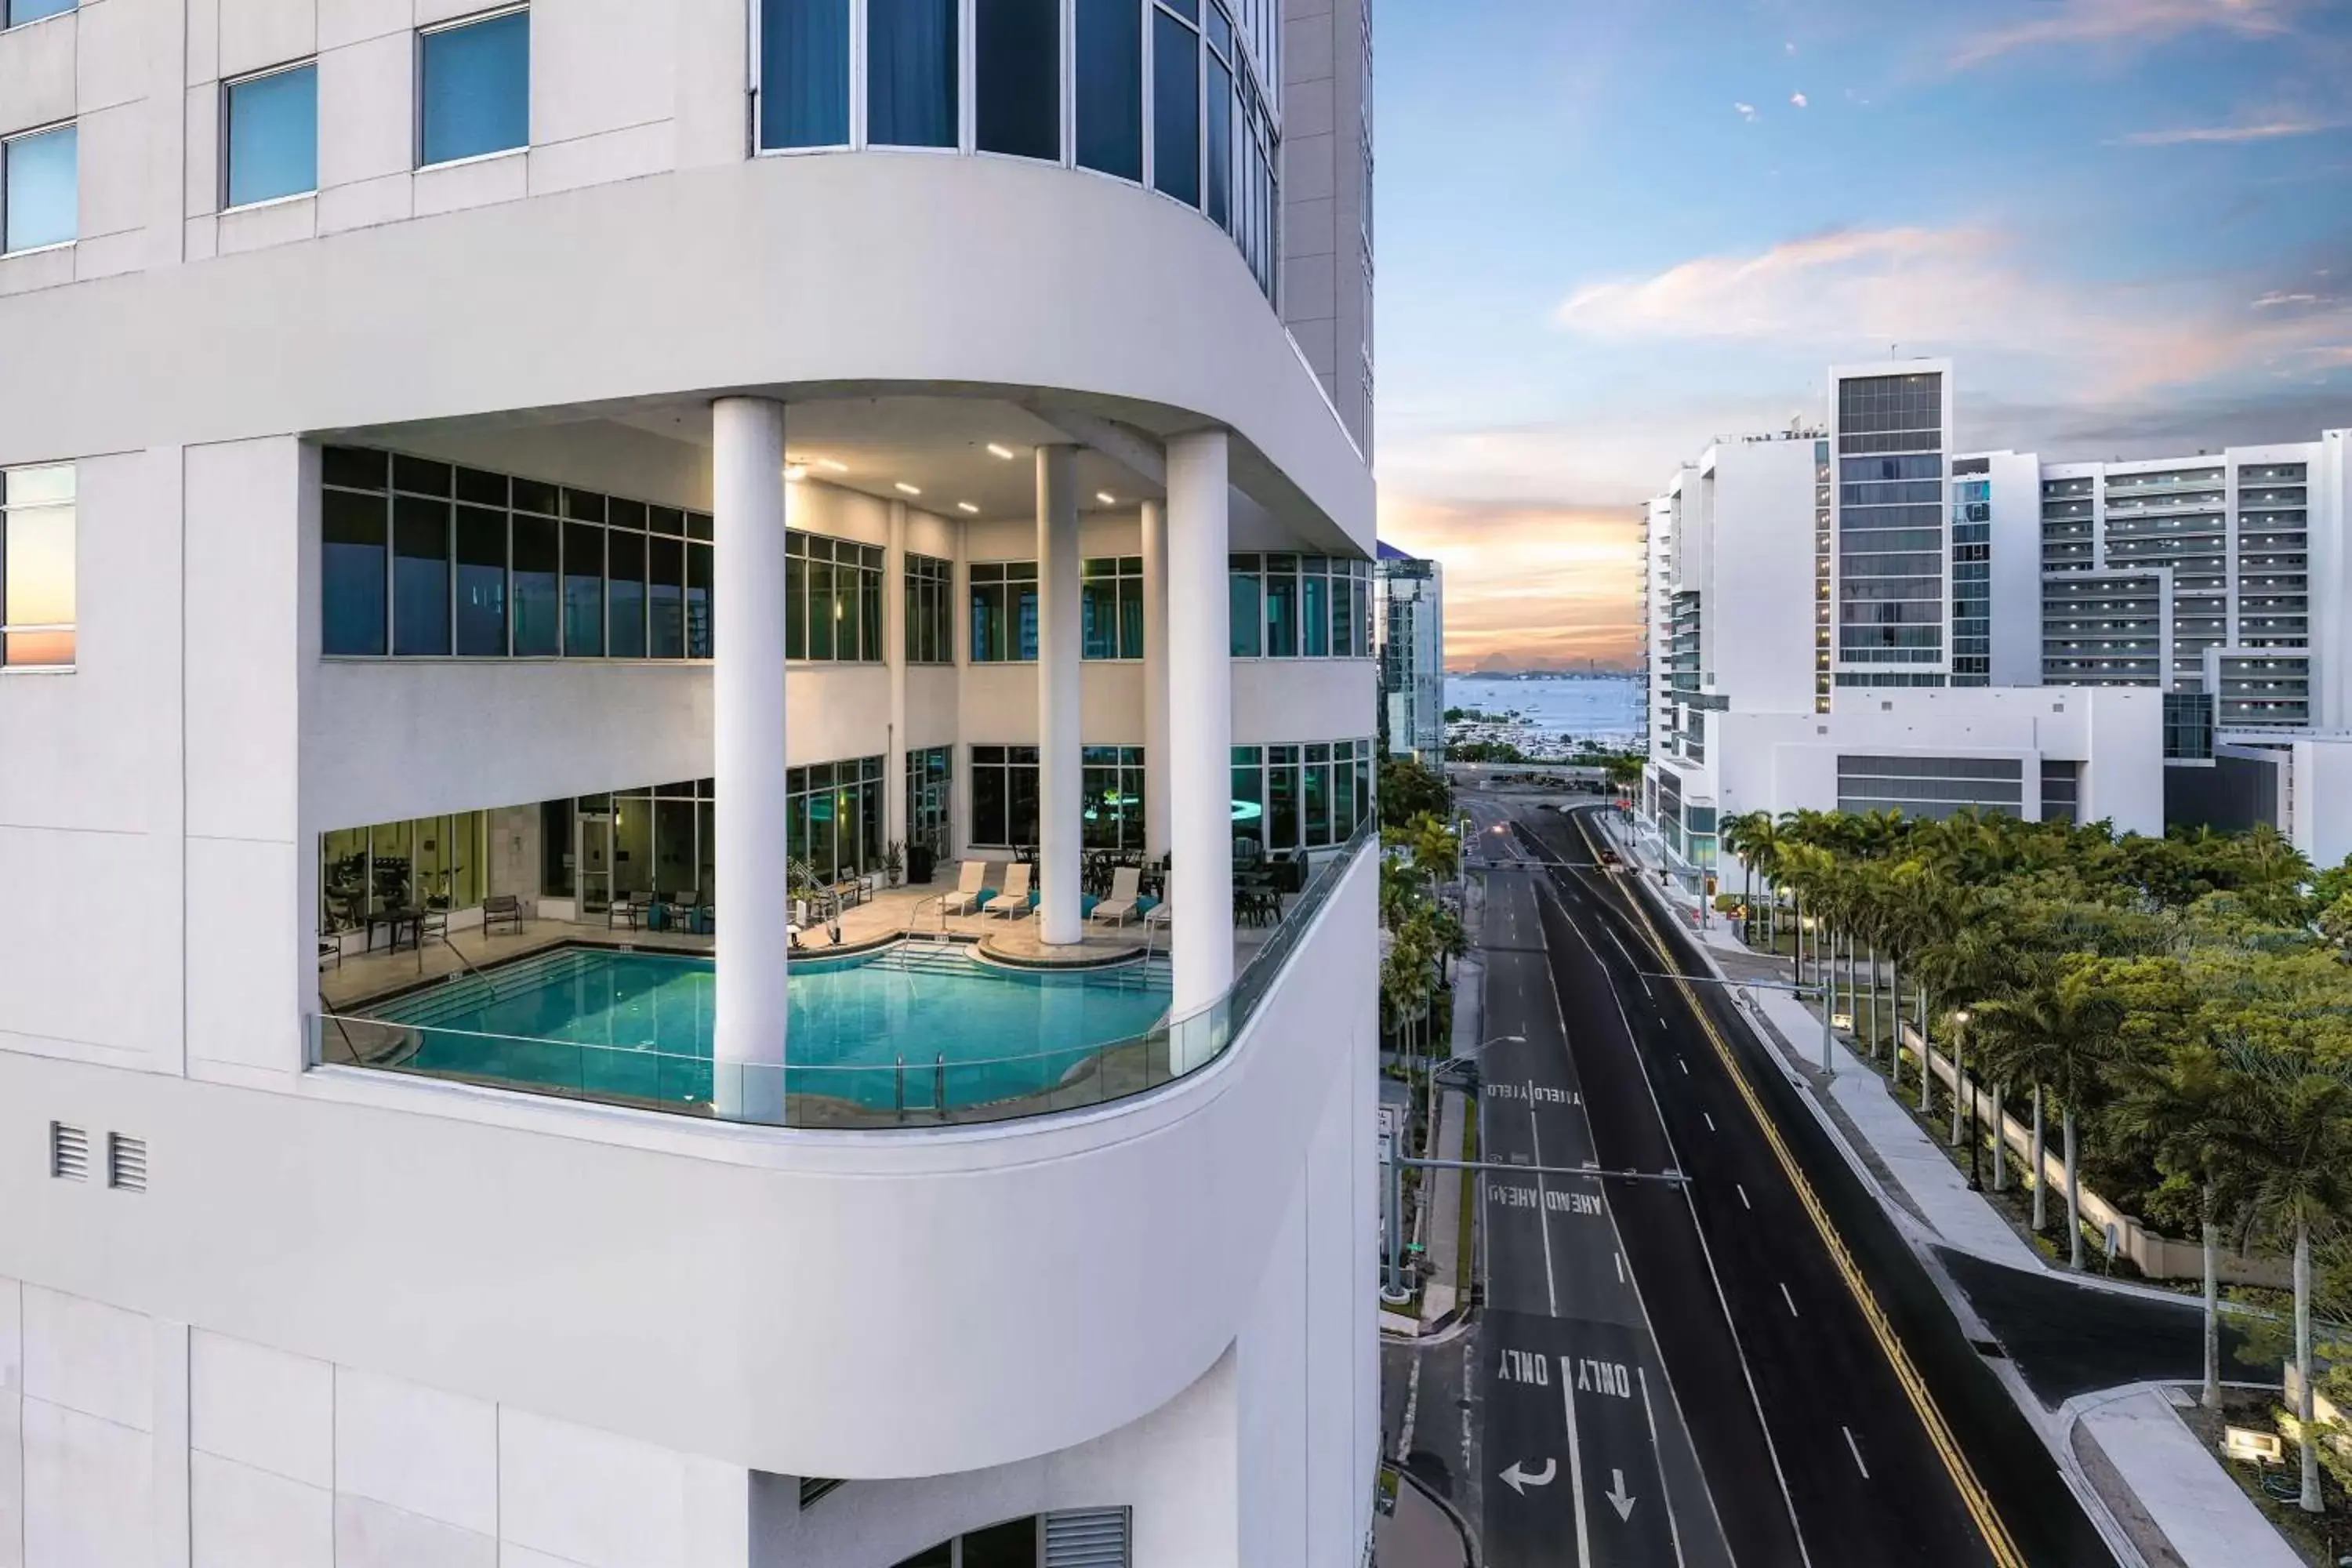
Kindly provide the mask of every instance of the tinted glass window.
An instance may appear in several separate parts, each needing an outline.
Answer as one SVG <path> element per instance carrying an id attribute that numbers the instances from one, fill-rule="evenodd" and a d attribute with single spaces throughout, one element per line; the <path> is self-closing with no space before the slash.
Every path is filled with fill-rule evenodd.
<path id="1" fill-rule="evenodd" d="M 881 145 L 953 147 L 958 144 L 958 48 L 956 0 L 868 0 L 867 103 L 867 142 Z"/>
<path id="2" fill-rule="evenodd" d="M 1153 183 L 1158 190 L 1196 206 L 1200 199 L 1199 35 L 1173 16 L 1155 9 L 1153 16 L 1154 136 Z"/>
<path id="3" fill-rule="evenodd" d="M 457 593 L 456 652 L 463 656 L 499 656 L 506 653 L 506 602 L 507 518 L 503 511 L 460 505 L 456 517 Z"/>
<path id="4" fill-rule="evenodd" d="M 387 506 L 384 497 L 329 490 L 322 497 L 322 650 L 329 655 L 381 655 L 386 651 Z"/>
<path id="5" fill-rule="evenodd" d="M 1076 160 L 1081 165 L 1139 182 L 1142 179 L 1142 14 L 1135 0 L 1076 0 Z"/>
<path id="6" fill-rule="evenodd" d="M 8 0 L 4 8 L 0 6 L 0 15 L 5 15 L 5 26 L 13 26 L 41 18 L 64 13 L 75 9 L 79 0 Z"/>
<path id="7" fill-rule="evenodd" d="M 5 209 L 0 209 L 0 250 L 16 251 L 74 240 L 78 234 L 78 168 L 76 128 L 68 126 L 5 142 L 5 165 L 0 167 L 0 184 L 5 184 Z"/>
<path id="8" fill-rule="evenodd" d="M 977 147 L 981 150 L 1049 160 L 1061 156 L 1059 0 L 977 0 L 975 21 Z"/>
<path id="9" fill-rule="evenodd" d="M 422 163 L 429 164 L 523 147 L 529 141 L 529 14 L 527 9 L 421 36 Z"/>
<path id="10" fill-rule="evenodd" d="M 226 200 L 233 206 L 311 192 L 317 185 L 316 68 L 305 66 L 230 84 L 226 89 L 227 148 Z"/>
<path id="11" fill-rule="evenodd" d="M 513 574 L 511 583 L 513 626 L 513 650 L 518 656 L 553 657 L 561 653 L 561 619 L 559 608 L 560 524 L 551 519 L 517 515 L 512 520 Z"/>
<path id="12" fill-rule="evenodd" d="M 394 499 L 394 653 L 404 655 L 446 655 L 450 651 L 449 508 L 446 501 L 402 496 Z"/>
<path id="13" fill-rule="evenodd" d="M 764 0 L 761 7 L 760 132 L 763 149 L 845 145 L 849 141 L 849 0 Z"/>

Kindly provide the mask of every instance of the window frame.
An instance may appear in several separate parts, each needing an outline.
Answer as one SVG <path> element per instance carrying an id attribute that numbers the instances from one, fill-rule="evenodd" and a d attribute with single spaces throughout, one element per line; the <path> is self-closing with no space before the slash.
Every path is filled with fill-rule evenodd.
<path id="1" fill-rule="evenodd" d="M 313 54 L 225 79 L 218 83 L 216 143 L 219 150 L 216 189 L 217 214 L 243 213 L 317 197 L 318 193 L 317 54 Z M 242 203 L 232 203 L 230 193 L 233 174 L 232 139 L 232 101 L 236 89 L 259 81 L 305 69 L 312 72 L 312 112 L 311 184 L 307 189 Z M 418 70 L 421 95 L 421 49 Z"/>
<path id="2" fill-rule="evenodd" d="M 78 669 L 80 652 L 79 621 L 80 539 L 78 464 L 70 460 L 0 466 L 0 676 L 70 675 Z M 29 622 L 19 628 L 7 620 L 7 590 L 11 517 L 17 512 L 61 507 L 74 513 L 69 526 L 73 576 L 73 618 L 67 622 Z M 72 656 L 60 663 L 13 663 L 7 657 L 8 637 L 18 631 L 28 633 L 67 633 L 72 639 Z M 15 502 L 8 500 L 8 479 L 13 475 L 62 468 L 69 477 L 70 489 L 65 500 Z"/>
<path id="3" fill-rule="evenodd" d="M 410 173 L 455 168 L 527 153 L 532 148 L 530 92 L 531 30 L 527 19 L 525 26 L 525 59 L 523 141 L 509 147 L 428 162 L 425 153 L 425 40 L 431 37 L 464 30 L 520 14 L 529 17 L 530 0 L 517 0 L 466 15 L 412 28 L 412 80 L 413 159 Z"/>
<path id="4" fill-rule="evenodd" d="M 79 119 L 76 115 L 0 136 L 0 259 L 35 255 L 79 245 L 80 209 L 79 188 Z M 7 216 L 8 151 L 18 143 L 63 132 L 73 132 L 76 187 L 74 233 L 67 238 L 22 247 L 11 245 Z"/>

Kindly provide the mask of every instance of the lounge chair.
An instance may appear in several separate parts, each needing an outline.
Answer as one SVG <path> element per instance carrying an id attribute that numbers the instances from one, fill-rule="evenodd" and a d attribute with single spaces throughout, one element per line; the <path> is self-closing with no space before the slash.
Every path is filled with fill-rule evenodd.
<path id="1" fill-rule="evenodd" d="M 1137 916 L 1139 892 L 1140 868 L 1117 868 L 1113 872 L 1108 892 L 1096 906 L 1088 918 L 1093 921 L 1108 921 L 1116 925 L 1123 925 L 1127 920 Z"/>
<path id="2" fill-rule="evenodd" d="M 988 865 L 985 861 L 967 860 L 961 863 L 959 880 L 954 891 L 942 897 L 942 910 L 945 915 L 968 915 L 977 911 L 983 891 Z"/>
<path id="3" fill-rule="evenodd" d="M 1165 926 L 1171 921 L 1172 914 L 1172 868 L 1165 874 L 1160 899 L 1152 908 L 1144 912 L 1142 919 L 1147 928 L 1156 924 Z"/>
<path id="4" fill-rule="evenodd" d="M 1018 862 L 1008 867 L 1004 888 L 978 905 L 981 914 L 1018 919 L 1030 913 L 1029 897 L 1033 868 L 1028 862 Z"/>

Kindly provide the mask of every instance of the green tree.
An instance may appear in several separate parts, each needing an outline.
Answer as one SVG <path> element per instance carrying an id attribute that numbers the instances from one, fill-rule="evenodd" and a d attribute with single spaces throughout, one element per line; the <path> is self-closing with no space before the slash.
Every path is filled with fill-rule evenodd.
<path id="1" fill-rule="evenodd" d="M 2295 1358 L 2300 1389 L 2294 1415 L 2301 1433 L 2301 1507 L 2309 1513 L 2323 1511 L 2319 1478 L 2319 1436 L 2314 1429 L 2312 1313 L 2314 1239 L 2336 1230 L 2352 1212 L 2352 1073 L 2323 1068 L 2307 1057 L 2232 1046 L 2225 1047 L 2247 1091 L 2228 1135 L 2233 1154 L 2244 1163 L 2251 1211 L 2272 1234 L 2292 1237 Z"/>
<path id="2" fill-rule="evenodd" d="M 1411 757 L 1391 756 L 1380 764 L 1378 796 L 1379 816 L 1383 826 L 1401 826 L 1424 814 L 1449 816 L 1452 811 L 1452 791 L 1444 775 Z"/>
<path id="3" fill-rule="evenodd" d="M 2078 1128 L 2083 1110 L 2097 1103 L 2105 1086 L 2103 1074 L 2119 1051 L 2124 1016 L 2120 1003 L 2096 979 L 2079 971 L 2059 971 L 2053 977 L 2041 978 L 2019 994 L 1991 998 L 1976 1009 L 1975 1022 L 1983 1036 L 1980 1050 L 1990 1076 L 2029 1082 L 2056 1098 L 2061 1112 L 2070 1268 L 2079 1270 L 2084 1264 L 2080 1206 Z"/>

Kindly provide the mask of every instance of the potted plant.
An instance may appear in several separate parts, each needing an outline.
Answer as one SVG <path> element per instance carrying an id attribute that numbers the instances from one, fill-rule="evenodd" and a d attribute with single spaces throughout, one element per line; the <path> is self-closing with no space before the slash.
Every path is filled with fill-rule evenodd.
<path id="1" fill-rule="evenodd" d="M 894 840 L 887 843 L 884 852 L 883 868 L 887 874 L 889 887 L 895 888 L 900 885 L 905 866 L 905 847 L 902 842 Z"/>

